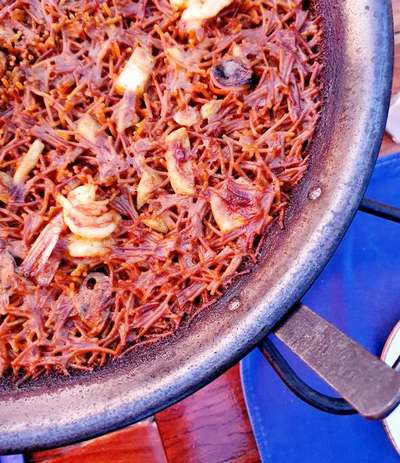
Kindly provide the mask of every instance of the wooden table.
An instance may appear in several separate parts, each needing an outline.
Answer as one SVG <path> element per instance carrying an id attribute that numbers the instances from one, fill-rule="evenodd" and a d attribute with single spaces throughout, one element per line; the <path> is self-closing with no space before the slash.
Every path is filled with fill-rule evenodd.
<path id="1" fill-rule="evenodd" d="M 395 43 L 395 55 L 394 72 L 392 92 L 392 96 L 396 95 L 400 93 L 400 0 L 392 0 L 394 19 Z M 388 135 L 385 134 L 381 149 L 381 154 L 388 154 L 396 151 L 400 151 L 400 145 L 394 143 Z"/>
<path id="2" fill-rule="evenodd" d="M 222 462 L 251 463 L 260 461 L 245 408 L 237 365 L 221 377 L 189 398 L 146 421 L 100 438 L 81 444 L 48 451 L 36 452 L 30 456 L 31 460 L 38 463 L 140 463 L 218 463 Z M 393 94 L 400 93 L 400 0 L 393 0 L 395 31 L 395 67 L 393 87 Z M 381 149 L 381 155 L 400 150 L 400 145 L 396 145 L 386 134 Z"/>
<path id="3" fill-rule="evenodd" d="M 249 422 L 241 389 L 238 364 L 212 383 L 182 402 L 156 415 L 155 418 L 82 444 L 48 451 L 37 452 L 29 456 L 31 461 L 43 463 L 194 463 L 218 463 L 223 462 L 254 463 L 260 461 Z"/>

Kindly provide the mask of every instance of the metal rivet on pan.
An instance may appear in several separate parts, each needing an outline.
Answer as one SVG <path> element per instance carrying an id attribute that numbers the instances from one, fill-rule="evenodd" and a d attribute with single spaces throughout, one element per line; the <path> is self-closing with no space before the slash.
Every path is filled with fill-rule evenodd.
<path id="1" fill-rule="evenodd" d="M 315 187 L 311 189 L 308 194 L 308 198 L 313 201 L 318 199 L 321 195 L 322 194 L 322 190 L 321 187 Z"/>
<path id="2" fill-rule="evenodd" d="M 239 309 L 241 305 L 241 303 L 239 299 L 237 298 L 235 298 L 231 300 L 228 305 L 228 310 L 233 311 L 235 311 Z"/>

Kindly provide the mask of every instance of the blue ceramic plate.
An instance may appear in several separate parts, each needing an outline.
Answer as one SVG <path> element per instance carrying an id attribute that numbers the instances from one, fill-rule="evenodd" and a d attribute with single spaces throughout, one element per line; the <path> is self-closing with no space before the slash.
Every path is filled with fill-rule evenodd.
<path id="1" fill-rule="evenodd" d="M 242 361 L 241 367 L 243 388 L 250 417 L 260 454 L 264 462 L 281 463 L 338 463 L 390 463 L 399 462 L 400 458 L 390 443 L 380 422 L 370 422 L 358 416 L 334 416 L 313 409 L 292 395 L 280 381 L 256 349 Z M 324 271 L 303 299 L 305 303 L 344 331 L 376 355 L 380 355 L 385 341 L 400 318 L 400 225 L 359 212 L 339 248 Z M 400 154 L 386 157 L 378 161 L 367 193 L 368 197 L 400 206 Z M 304 379 L 323 392 L 334 393 L 292 354 L 280 345 L 281 350 Z"/>

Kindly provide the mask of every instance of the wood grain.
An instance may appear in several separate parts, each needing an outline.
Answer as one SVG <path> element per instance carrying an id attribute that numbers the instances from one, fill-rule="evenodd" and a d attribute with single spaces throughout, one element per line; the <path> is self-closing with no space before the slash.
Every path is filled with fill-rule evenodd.
<path id="1" fill-rule="evenodd" d="M 395 51 L 394 70 L 392 90 L 392 98 L 400 93 L 400 32 L 395 35 Z M 385 134 L 382 145 L 381 150 L 382 155 L 398 151 L 400 151 L 400 145 L 393 142 L 393 141 L 389 135 Z M 395 10 L 398 14 L 396 16 L 399 22 L 399 30 L 400 28 L 400 0 L 395 0 L 393 3 L 394 8 L 396 6 Z"/>
<path id="2" fill-rule="evenodd" d="M 148 420 L 117 432 L 111 433 L 105 436 L 76 445 L 46 451 L 36 452 L 28 456 L 28 461 L 34 463 L 135 463 L 168 463 L 155 420 Z"/>
<path id="3" fill-rule="evenodd" d="M 198 463 L 223 463 L 227 462 L 244 463 L 256 463 L 260 460 L 246 410 L 240 382 L 239 366 L 237 365 L 212 383 L 185 400 L 158 414 L 155 420 L 147 421 L 84 443 L 46 451 L 36 452 L 27 456 L 32 463 Z"/>
<path id="4" fill-rule="evenodd" d="M 242 393 L 238 365 L 208 386 L 199 391 L 195 395 L 157 415 L 156 419 L 169 462 L 178 463 L 221 463 L 230 461 L 238 463 L 254 463 L 259 461 L 259 457 L 247 414 Z"/>
<path id="5" fill-rule="evenodd" d="M 392 0 L 393 15 L 394 27 L 394 31 L 395 33 L 400 32 L 400 0 Z"/>

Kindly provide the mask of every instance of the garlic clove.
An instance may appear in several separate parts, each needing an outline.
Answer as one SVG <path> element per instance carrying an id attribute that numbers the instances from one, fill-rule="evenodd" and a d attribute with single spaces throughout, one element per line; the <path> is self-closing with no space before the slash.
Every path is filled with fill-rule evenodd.
<path id="1" fill-rule="evenodd" d="M 147 201 L 151 195 L 158 187 L 163 181 L 162 177 L 154 170 L 146 166 L 143 170 L 137 189 L 137 208 L 140 209 Z"/>
<path id="2" fill-rule="evenodd" d="M 189 106 L 183 110 L 177 111 L 173 117 L 173 118 L 177 124 L 187 127 L 191 127 L 195 125 L 199 122 L 200 122 L 200 118 L 199 111 L 195 108 Z"/>
<path id="3" fill-rule="evenodd" d="M 223 100 L 211 100 L 203 105 L 201 108 L 201 115 L 203 119 L 208 119 L 218 113 L 222 106 Z"/>
<path id="4" fill-rule="evenodd" d="M 116 83 L 116 89 L 121 95 L 126 91 L 134 92 L 139 95 L 143 93 L 151 74 L 154 64 L 154 57 L 142 47 L 138 46 L 134 50 L 122 71 L 118 77 Z"/>
<path id="5" fill-rule="evenodd" d="M 40 140 L 36 139 L 32 144 L 29 149 L 27 153 L 23 156 L 15 172 L 13 179 L 14 183 L 21 184 L 25 181 L 29 174 L 35 167 L 43 151 L 45 146 Z"/>
<path id="6" fill-rule="evenodd" d="M 188 6 L 189 0 L 170 0 L 170 3 L 173 8 L 177 10 L 180 10 L 185 8 Z"/>
<path id="7" fill-rule="evenodd" d="M 258 197 L 257 189 L 249 182 L 243 179 L 235 180 L 228 178 L 218 191 L 211 191 L 210 203 L 213 216 L 218 226 L 223 234 L 229 233 L 236 229 L 246 225 L 257 213 L 258 209 L 257 205 Z"/>
<path id="8" fill-rule="evenodd" d="M 236 229 L 241 227 L 246 224 L 246 219 L 242 216 L 229 210 L 226 203 L 218 194 L 213 192 L 210 199 L 211 209 L 214 218 L 216 223 L 223 234 L 227 234 Z"/>
<path id="9" fill-rule="evenodd" d="M 94 257 L 100 257 L 105 255 L 110 252 L 110 242 L 107 240 L 99 240 L 84 238 L 73 233 L 70 237 L 68 244 L 68 250 L 69 254 L 73 257 L 85 258 Z"/>
<path id="10" fill-rule="evenodd" d="M 145 225 L 153 230 L 164 234 L 169 232 L 169 228 L 161 216 L 158 216 L 154 217 L 142 218 L 142 221 Z"/>
<path id="11" fill-rule="evenodd" d="M 76 188 L 70 192 L 67 196 L 70 202 L 74 205 L 85 204 L 95 200 L 96 194 L 96 186 L 92 184 L 86 184 Z"/>
<path id="12" fill-rule="evenodd" d="M 182 15 L 182 20 L 188 23 L 210 19 L 216 16 L 225 8 L 231 4 L 234 0 L 188 0 L 186 8 Z"/>
<path id="13" fill-rule="evenodd" d="M 190 143 L 186 128 L 181 128 L 171 133 L 166 139 L 166 141 L 168 148 L 166 156 L 168 175 L 171 185 L 176 194 L 186 195 L 190 196 L 195 194 L 193 166 L 190 157 Z"/>
<path id="14" fill-rule="evenodd" d="M 81 136 L 92 144 L 96 144 L 99 139 L 99 132 L 101 131 L 101 127 L 97 121 L 93 117 L 88 114 L 84 114 L 78 121 L 77 126 L 77 130 L 80 136 Z"/>
<path id="15" fill-rule="evenodd" d="M 7 173 L 0 171 L 0 201 L 1 201 L 7 204 L 10 199 L 10 194 L 13 183 L 12 179 Z"/>

